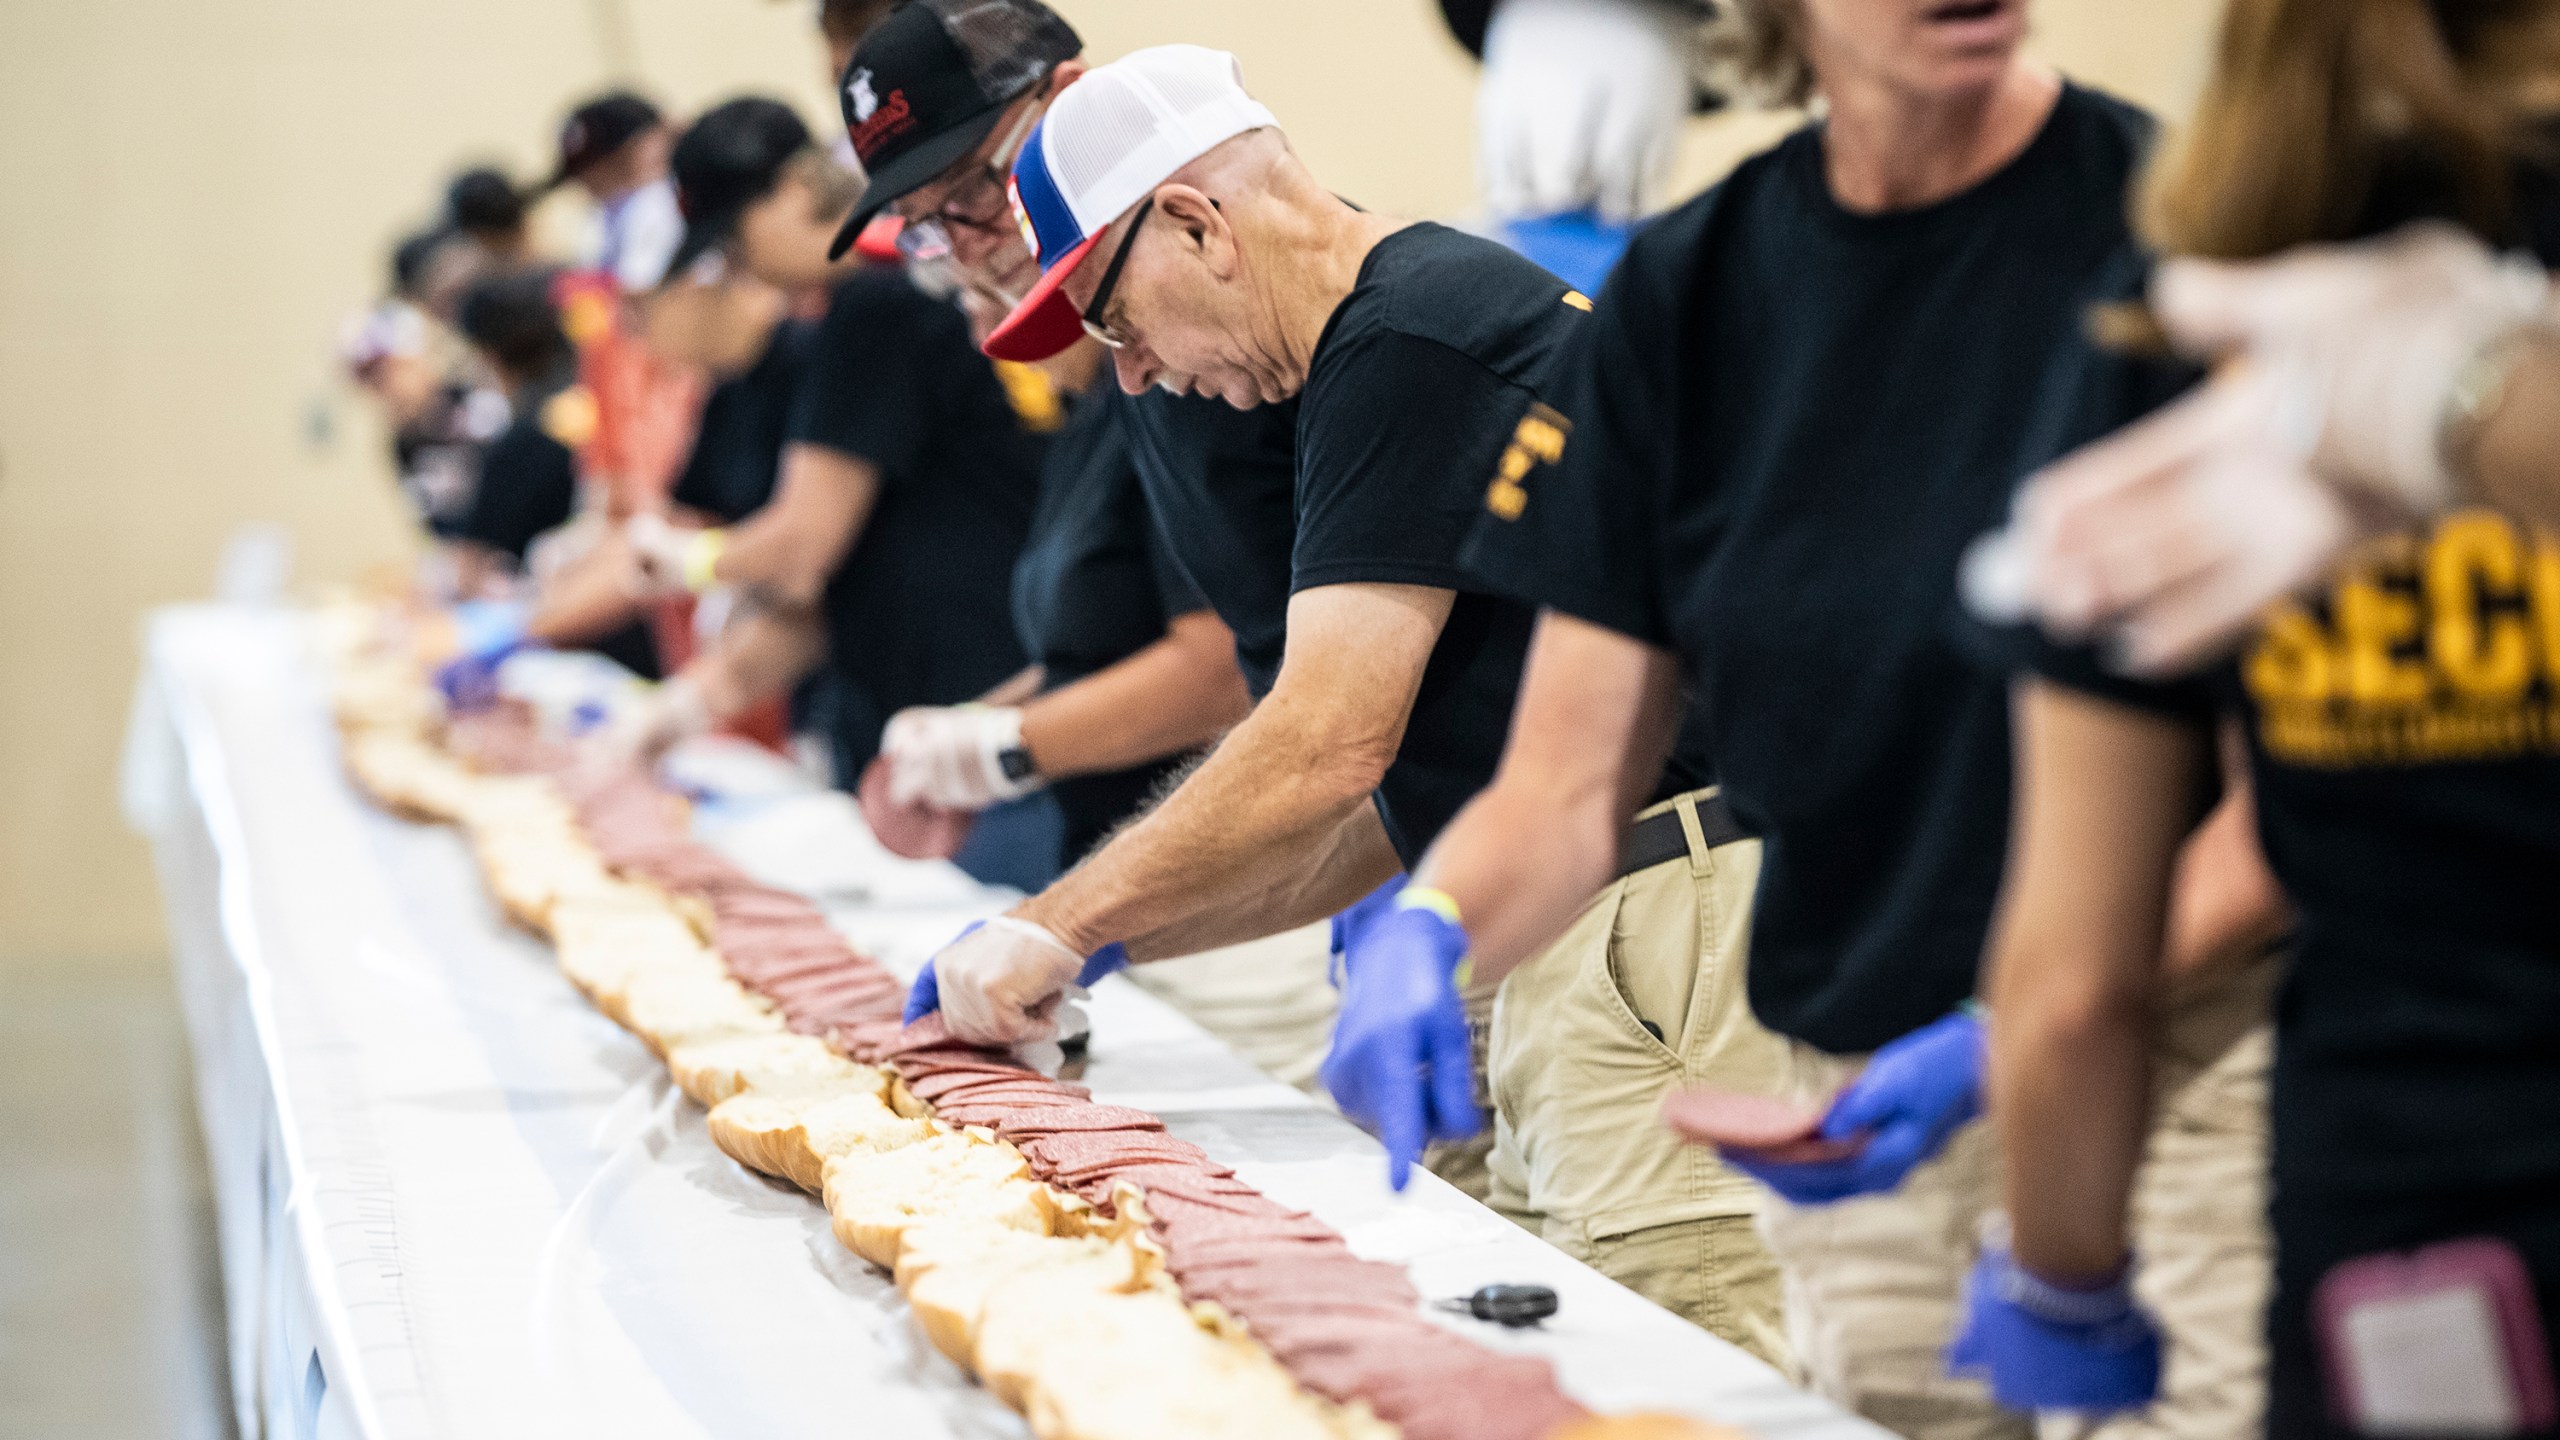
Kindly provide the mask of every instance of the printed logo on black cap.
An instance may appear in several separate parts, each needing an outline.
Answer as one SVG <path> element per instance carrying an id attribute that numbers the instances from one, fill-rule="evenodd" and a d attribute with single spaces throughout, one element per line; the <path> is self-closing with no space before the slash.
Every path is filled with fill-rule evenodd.
<path id="1" fill-rule="evenodd" d="M 848 134 L 858 156 L 868 166 L 882 145 L 914 128 L 914 118 L 903 87 L 892 90 L 885 101 L 876 95 L 872 87 L 873 73 L 867 66 L 853 71 L 846 85 L 846 98 L 852 121 Z"/>

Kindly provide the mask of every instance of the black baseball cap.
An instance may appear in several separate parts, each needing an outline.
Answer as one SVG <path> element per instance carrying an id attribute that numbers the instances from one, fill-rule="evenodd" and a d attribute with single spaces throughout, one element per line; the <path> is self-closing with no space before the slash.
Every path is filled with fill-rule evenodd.
<path id="1" fill-rule="evenodd" d="M 558 160 L 554 171 L 541 188 L 546 191 L 557 188 L 622 148 L 634 138 L 662 123 L 661 111 L 648 100 L 628 91 L 615 91 L 593 98 L 574 109 L 562 124 L 558 137 Z"/>
<path id="2" fill-rule="evenodd" d="M 810 132 L 788 104 L 754 96 L 731 100 L 704 113 L 677 141 L 670 156 L 672 177 L 686 229 L 665 271 L 671 279 L 730 236 L 744 210 L 772 190 L 787 163 L 813 143 Z"/>
<path id="3" fill-rule="evenodd" d="M 1039 0 L 911 0 L 891 13 L 860 43 L 839 82 L 839 97 L 847 132 L 868 183 L 829 250 L 831 260 L 850 248 L 870 220 L 891 203 L 928 183 L 987 139 L 1007 105 L 1042 82 L 1054 66 L 1082 53 L 1082 40 L 1063 18 Z"/>
<path id="4" fill-rule="evenodd" d="M 450 182 L 445 197 L 445 220 L 449 226 L 470 233 L 512 230 L 525 219 L 525 199 L 503 171 L 485 166 L 463 171 Z"/>

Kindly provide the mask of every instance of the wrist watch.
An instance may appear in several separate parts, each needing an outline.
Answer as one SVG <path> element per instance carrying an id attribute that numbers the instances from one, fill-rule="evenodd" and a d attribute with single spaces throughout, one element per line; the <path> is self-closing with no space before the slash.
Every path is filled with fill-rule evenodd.
<path id="1" fill-rule="evenodd" d="M 1007 781 L 1017 783 L 1039 779 L 1034 759 L 1025 745 L 1017 741 L 999 750 L 996 757 L 999 770 Z"/>

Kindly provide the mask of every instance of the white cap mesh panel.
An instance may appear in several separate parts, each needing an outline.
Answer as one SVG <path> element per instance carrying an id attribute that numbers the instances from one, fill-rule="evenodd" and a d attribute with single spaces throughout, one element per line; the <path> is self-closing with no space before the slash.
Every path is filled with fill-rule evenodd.
<path id="1" fill-rule="evenodd" d="M 1051 174 L 1086 235 L 1095 234 L 1185 165 L 1237 134 L 1278 124 L 1270 112 L 1243 91 L 1239 62 L 1229 53 L 1194 46 L 1170 45 L 1141 50 L 1092 71 L 1058 97 L 1042 126 L 1042 141 Z"/>

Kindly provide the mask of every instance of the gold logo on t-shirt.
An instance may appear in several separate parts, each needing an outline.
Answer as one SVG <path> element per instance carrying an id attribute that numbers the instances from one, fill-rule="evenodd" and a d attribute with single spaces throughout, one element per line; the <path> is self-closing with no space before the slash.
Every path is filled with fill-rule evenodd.
<path id="1" fill-rule="evenodd" d="M 2271 757 L 2296 765 L 2341 769 L 2560 755 L 2560 537 L 2521 526 L 2497 512 L 2474 509 L 2447 516 L 2430 531 L 2397 534 L 2375 542 L 2342 571 L 2327 595 L 2312 602 L 2286 601 L 2270 610 L 2242 662 L 2242 679 L 2256 706 L 2260 743 Z"/>
<path id="2" fill-rule="evenodd" d="M 1593 301 L 1580 290 L 1568 289 L 1561 298 L 1564 305 L 1589 314 L 1593 309 Z"/>
<path id="3" fill-rule="evenodd" d="M 1533 403 L 1518 425 L 1504 451 L 1486 497 L 1487 510 L 1503 521 L 1516 520 L 1526 507 L 1527 495 L 1521 482 L 1538 463 L 1554 464 L 1560 461 L 1573 424 L 1564 415 L 1544 403 Z"/>

